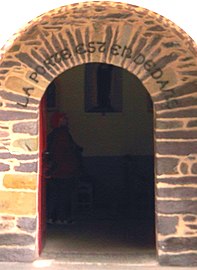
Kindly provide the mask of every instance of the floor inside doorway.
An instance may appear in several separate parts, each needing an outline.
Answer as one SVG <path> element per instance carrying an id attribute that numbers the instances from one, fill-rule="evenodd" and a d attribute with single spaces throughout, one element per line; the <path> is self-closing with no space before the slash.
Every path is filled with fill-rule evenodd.
<path id="1" fill-rule="evenodd" d="M 79 217 L 81 216 L 76 217 L 74 223 L 66 225 L 50 224 L 47 225 L 47 234 L 45 246 L 41 255 L 41 259 L 52 259 L 76 262 L 82 261 L 104 263 L 112 262 L 138 264 L 147 264 L 156 265 L 156 256 L 154 234 L 154 226 L 153 221 L 149 220 L 127 218 L 125 217 L 116 217 L 105 215 L 99 216 L 97 213 L 96 217 L 90 215 Z"/>

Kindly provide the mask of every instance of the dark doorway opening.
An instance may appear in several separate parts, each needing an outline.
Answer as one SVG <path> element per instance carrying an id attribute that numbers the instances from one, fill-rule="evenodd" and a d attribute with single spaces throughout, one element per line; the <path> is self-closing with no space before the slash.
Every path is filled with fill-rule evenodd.
<path id="1" fill-rule="evenodd" d="M 51 106 L 47 109 L 48 133 L 50 132 L 50 118 L 56 110 L 66 112 L 69 118 L 71 132 L 75 141 L 84 148 L 83 155 L 83 172 L 72 194 L 72 209 L 73 223 L 69 224 L 47 224 L 47 232 L 46 243 L 41 256 L 49 258 L 63 257 L 68 259 L 77 254 L 90 260 L 94 258 L 106 260 L 112 257 L 116 260 L 134 260 L 142 262 L 142 257 L 147 262 L 155 259 L 155 239 L 154 194 L 153 125 L 153 111 L 151 99 L 146 90 L 137 77 L 120 68 L 115 73 L 120 93 L 115 82 L 116 88 L 109 91 L 117 94 L 121 100 L 119 104 L 115 97 L 112 97 L 119 110 L 93 110 L 87 111 L 87 95 L 89 94 L 93 103 L 95 100 L 86 84 L 87 72 L 87 65 L 83 65 L 65 72 L 55 80 L 50 88 L 50 97 L 56 99 L 49 102 Z M 94 74 L 92 86 L 96 92 L 94 82 L 97 81 Z M 90 106 L 90 97 L 88 102 Z"/>

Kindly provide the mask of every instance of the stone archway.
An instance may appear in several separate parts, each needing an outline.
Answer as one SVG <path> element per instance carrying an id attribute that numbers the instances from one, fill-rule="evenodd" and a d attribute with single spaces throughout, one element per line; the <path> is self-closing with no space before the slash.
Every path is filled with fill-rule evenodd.
<path id="1" fill-rule="evenodd" d="M 22 31 L 16 34 L 10 44 L 5 46 L 1 56 L 0 71 L 1 100 L 0 125 L 0 135 L 1 139 L 0 152 L 1 161 L 0 166 L 1 179 L 0 202 L 1 224 L 2 228 L 1 235 L 0 260 L 33 260 L 37 255 L 37 234 L 38 228 L 36 220 L 38 215 L 37 205 L 39 160 L 38 159 L 38 107 L 42 96 L 50 82 L 60 74 L 70 68 L 82 64 L 92 62 L 100 62 L 112 64 L 123 68 L 134 74 L 140 79 L 151 95 L 154 104 L 155 116 L 155 160 L 157 249 L 159 262 L 166 265 L 197 265 L 197 229 L 196 225 L 197 191 L 197 90 L 197 73 L 196 46 L 190 38 L 181 29 L 165 18 L 146 9 L 126 4 L 107 2 L 87 2 L 58 8 L 42 15 L 29 23 Z"/>

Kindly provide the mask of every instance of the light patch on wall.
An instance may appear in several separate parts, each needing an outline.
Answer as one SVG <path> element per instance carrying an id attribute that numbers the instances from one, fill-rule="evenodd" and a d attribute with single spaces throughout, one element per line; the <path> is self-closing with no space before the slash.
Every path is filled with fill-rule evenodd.
<path id="1" fill-rule="evenodd" d="M 29 152 L 34 152 L 38 150 L 38 143 L 37 138 L 33 138 L 21 139 L 17 138 L 19 139 L 13 140 L 13 143 L 10 148 L 10 151 L 15 152 L 19 151 L 22 152 L 20 151 Z"/>

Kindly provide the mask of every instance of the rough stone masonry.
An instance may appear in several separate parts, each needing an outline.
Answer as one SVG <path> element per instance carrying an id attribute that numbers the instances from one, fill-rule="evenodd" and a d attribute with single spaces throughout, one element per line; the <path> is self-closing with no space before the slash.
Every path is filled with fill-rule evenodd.
<path id="1" fill-rule="evenodd" d="M 39 104 L 42 96 L 50 82 L 65 71 L 75 66 L 91 62 L 98 62 L 112 64 L 123 68 L 136 75 L 142 82 L 151 96 L 154 104 L 155 164 L 156 233 L 158 261 L 164 265 L 173 265 L 192 266 L 197 265 L 197 57 L 196 44 L 177 26 L 170 21 L 159 15 L 148 10 L 135 6 L 121 3 L 105 2 L 88 2 L 65 6 L 53 10 L 42 15 L 30 22 L 9 41 L 2 50 L 0 66 L 0 169 L 0 260 L 15 261 L 33 261 L 38 255 L 38 237 L 39 227 L 38 196 L 40 187 L 39 182 L 39 134 L 38 130 L 39 118 Z"/>

